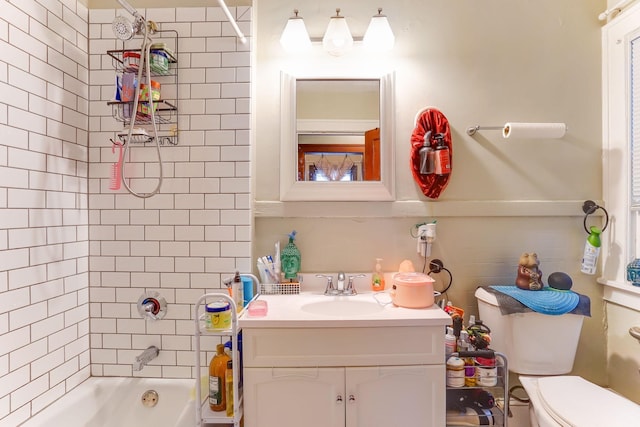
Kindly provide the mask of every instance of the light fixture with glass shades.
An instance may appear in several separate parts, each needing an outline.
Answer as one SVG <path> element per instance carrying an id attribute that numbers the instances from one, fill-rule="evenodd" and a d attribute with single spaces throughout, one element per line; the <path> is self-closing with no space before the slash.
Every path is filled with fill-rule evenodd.
<path id="1" fill-rule="evenodd" d="M 280 43 L 287 52 L 292 53 L 296 53 L 305 51 L 311 49 L 311 41 L 302 17 L 298 15 L 299 11 L 294 9 L 294 15 L 287 22 L 280 39 Z"/>
<path id="2" fill-rule="evenodd" d="M 330 54 L 336 56 L 341 56 L 350 50 L 353 46 L 353 38 L 345 18 L 344 16 L 340 16 L 340 9 L 336 8 L 336 15 L 331 17 L 329 23 L 322 40 L 324 49 Z"/>
<path id="3" fill-rule="evenodd" d="M 308 50 L 312 44 L 321 40 L 324 50 L 334 56 L 342 56 L 353 48 L 354 41 L 361 42 L 367 50 L 379 52 L 387 51 L 393 48 L 395 41 L 394 35 L 386 15 L 382 14 L 382 8 L 378 8 L 378 13 L 372 17 L 364 36 L 365 37 L 354 37 L 350 31 L 346 17 L 340 14 L 340 8 L 336 8 L 336 14 L 330 17 L 329 23 L 322 39 L 318 37 L 310 37 L 304 22 L 297 9 L 293 11 L 295 15 L 289 18 L 281 36 L 280 42 L 284 50 L 289 53 L 298 53 Z"/>
<path id="4" fill-rule="evenodd" d="M 378 8 L 378 13 L 372 17 L 363 39 L 363 44 L 366 49 L 380 51 L 387 51 L 393 48 L 395 41 L 394 35 L 386 16 L 382 14 L 382 8 Z"/>

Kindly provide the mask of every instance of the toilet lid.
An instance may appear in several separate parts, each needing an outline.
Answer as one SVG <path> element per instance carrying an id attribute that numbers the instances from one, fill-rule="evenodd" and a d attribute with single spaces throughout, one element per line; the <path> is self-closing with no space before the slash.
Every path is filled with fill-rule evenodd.
<path id="1" fill-rule="evenodd" d="M 556 377 L 543 377 L 538 379 L 538 392 L 545 410 L 552 418 L 562 426 L 571 427 L 636 426 L 640 419 L 640 406 L 629 400 L 609 390 L 600 387 L 578 376 L 558 376 Z"/>

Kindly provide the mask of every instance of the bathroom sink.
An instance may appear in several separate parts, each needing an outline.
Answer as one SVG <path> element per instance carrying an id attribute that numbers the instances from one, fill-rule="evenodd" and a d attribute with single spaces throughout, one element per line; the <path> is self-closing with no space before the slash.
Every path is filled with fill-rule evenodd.
<path id="1" fill-rule="evenodd" d="M 302 311 L 311 314 L 338 317 L 344 317 L 368 315 L 380 312 L 384 310 L 384 306 L 374 301 L 367 301 L 348 299 L 349 297 L 345 297 L 346 299 L 335 299 L 312 302 L 304 304 L 300 307 Z"/>
<path id="2" fill-rule="evenodd" d="M 443 324 L 450 324 L 451 317 L 436 305 L 422 309 L 412 309 L 399 307 L 392 304 L 391 297 L 387 292 L 372 293 L 364 285 L 368 281 L 364 279 L 359 283 L 355 283 L 358 293 L 354 295 L 325 295 L 327 280 L 311 273 L 304 276 L 304 286 L 298 294 L 278 294 L 262 293 L 256 297 L 268 307 L 266 314 L 261 316 L 252 316 L 246 312 L 238 319 L 240 328 L 339 328 L 344 329 L 370 327 L 411 327 L 434 326 L 439 327 Z"/>

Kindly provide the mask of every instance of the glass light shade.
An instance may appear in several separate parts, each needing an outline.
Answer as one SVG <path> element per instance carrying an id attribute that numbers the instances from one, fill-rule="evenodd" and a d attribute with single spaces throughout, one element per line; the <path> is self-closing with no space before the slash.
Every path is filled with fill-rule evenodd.
<path id="1" fill-rule="evenodd" d="M 303 19 L 298 16 L 298 11 L 294 10 L 295 15 L 289 19 L 281 36 L 280 42 L 285 51 L 292 53 L 302 52 L 311 48 L 311 41 Z"/>
<path id="2" fill-rule="evenodd" d="M 327 29 L 323 38 L 323 48 L 330 54 L 336 56 L 341 56 L 353 47 L 353 38 L 345 18 L 339 15 L 339 8 L 335 11 L 337 12 L 336 16 L 332 16 L 329 22 Z"/>
<path id="3" fill-rule="evenodd" d="M 366 49 L 380 51 L 387 51 L 393 48 L 395 42 L 395 38 L 386 16 L 381 14 L 382 10 L 378 9 L 378 14 L 373 16 L 363 38 L 363 44 Z"/>

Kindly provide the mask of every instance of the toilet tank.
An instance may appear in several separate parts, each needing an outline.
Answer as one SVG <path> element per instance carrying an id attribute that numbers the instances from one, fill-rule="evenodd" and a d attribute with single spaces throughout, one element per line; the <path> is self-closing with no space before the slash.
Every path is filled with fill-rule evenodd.
<path id="1" fill-rule="evenodd" d="M 491 329 L 491 343 L 490 348 L 505 355 L 507 359 L 509 370 L 515 373 L 533 375 L 557 375 L 569 373 L 572 369 L 577 348 L 584 316 L 575 314 L 553 315 L 546 315 L 535 312 L 517 313 L 506 315 L 501 315 L 496 296 L 479 287 L 475 293 L 478 302 L 479 316 L 483 323 Z"/>

